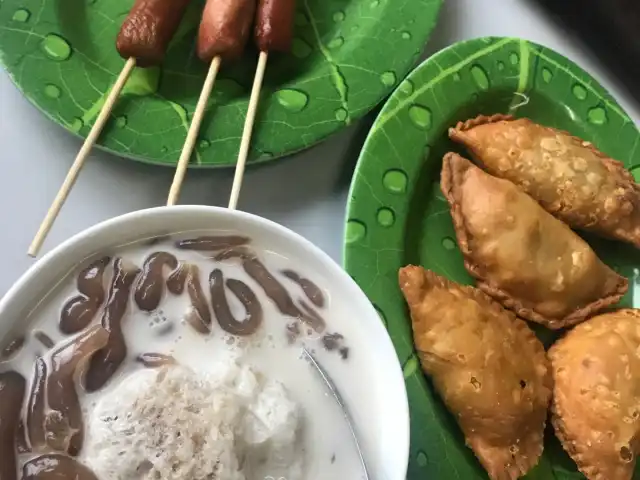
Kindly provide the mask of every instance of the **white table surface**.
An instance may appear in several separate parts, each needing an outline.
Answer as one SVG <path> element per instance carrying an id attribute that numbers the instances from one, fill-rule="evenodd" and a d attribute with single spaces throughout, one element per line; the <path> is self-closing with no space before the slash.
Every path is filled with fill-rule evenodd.
<path id="1" fill-rule="evenodd" d="M 0 295 L 4 294 L 12 284 L 34 261 L 26 255 L 27 248 L 80 146 L 79 140 L 48 120 L 26 101 L 3 72 L 0 76 L 0 159 L 2 167 L 0 193 Z M 344 212 L 350 176 L 370 119 L 353 126 L 310 150 L 259 168 L 251 169 L 246 176 L 239 208 L 272 219 L 302 234 L 340 262 Z M 546 45 L 570 57 L 597 78 L 618 100 L 636 122 L 640 121 L 640 109 L 598 62 L 577 40 L 569 36 L 532 2 L 525 0 L 446 0 L 439 23 L 426 49 L 425 56 L 459 40 L 488 35 L 520 36 Z M 74 234 L 100 221 L 131 211 L 164 204 L 173 173 L 170 169 L 141 165 L 95 150 L 88 160 L 43 249 L 43 253 Z M 225 205 L 230 189 L 232 174 L 230 170 L 188 172 L 181 200 L 185 204 Z"/>

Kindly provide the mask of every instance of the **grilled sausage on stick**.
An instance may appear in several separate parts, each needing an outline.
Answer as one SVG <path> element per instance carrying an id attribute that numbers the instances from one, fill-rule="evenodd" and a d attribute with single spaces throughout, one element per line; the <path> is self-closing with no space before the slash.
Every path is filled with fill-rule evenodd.
<path id="1" fill-rule="evenodd" d="M 296 4 L 295 0 L 259 0 L 254 37 L 260 52 L 245 122 L 228 208 L 236 209 L 246 165 L 259 98 L 269 53 L 274 51 L 285 52 L 290 50 L 293 33 L 293 22 Z"/>
<path id="2" fill-rule="evenodd" d="M 293 33 L 293 24 L 296 4 L 296 0 L 261 0 L 256 18 L 255 33 L 255 42 L 260 52 L 270 52 L 274 51 L 283 52 L 288 52 L 291 48 Z"/>
<path id="3" fill-rule="evenodd" d="M 209 70 L 195 110 L 183 149 L 180 156 L 169 194 L 167 204 L 172 206 L 177 201 L 188 163 L 192 153 L 206 108 L 221 62 L 235 61 L 242 55 L 250 33 L 256 6 L 255 0 L 208 0 L 204 9 L 198 33 L 197 50 L 200 59 L 210 64 Z"/>
<path id="4" fill-rule="evenodd" d="M 116 43 L 116 47 L 120 55 L 126 60 L 135 62 L 138 66 L 145 67 L 158 65 L 162 63 L 169 44 L 175 33 L 189 4 L 190 0 L 137 0 L 121 27 Z"/>
<path id="5" fill-rule="evenodd" d="M 52 226 L 77 178 L 88 155 L 99 136 L 128 78 L 136 65 L 147 67 L 160 64 L 164 58 L 167 48 L 181 21 L 190 0 L 137 0 L 124 22 L 117 38 L 116 47 L 121 56 L 126 59 L 126 63 L 106 99 L 103 107 L 83 144 L 28 250 L 29 255 L 35 257 Z"/>

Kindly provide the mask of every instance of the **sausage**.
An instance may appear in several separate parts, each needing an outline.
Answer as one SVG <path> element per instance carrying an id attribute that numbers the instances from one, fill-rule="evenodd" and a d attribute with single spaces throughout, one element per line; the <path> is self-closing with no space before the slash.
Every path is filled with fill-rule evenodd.
<path id="1" fill-rule="evenodd" d="M 293 33 L 293 25 L 296 6 L 296 0 L 260 0 L 256 17 L 255 36 L 255 41 L 257 46 L 260 51 L 267 52 L 275 51 L 282 52 L 288 52 L 291 48 Z"/>
<path id="2" fill-rule="evenodd" d="M 203 13 L 199 29 L 197 47 L 199 58 L 207 63 L 212 61 L 214 57 L 220 56 L 223 61 L 230 61 L 238 59 L 242 54 L 246 45 L 252 24 L 256 6 L 255 0 L 207 0 Z"/>
<path id="3" fill-rule="evenodd" d="M 123 23 L 117 38 L 116 47 L 120 55 L 126 59 L 133 57 L 139 66 L 146 67 L 162 64 L 167 48 L 179 25 L 185 12 L 190 0 L 136 0 L 134 5 L 129 14 Z"/>

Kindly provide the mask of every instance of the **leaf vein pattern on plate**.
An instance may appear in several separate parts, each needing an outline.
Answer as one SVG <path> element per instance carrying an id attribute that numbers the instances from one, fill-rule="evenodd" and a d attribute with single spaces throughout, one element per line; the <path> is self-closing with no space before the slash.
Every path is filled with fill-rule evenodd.
<path id="1" fill-rule="evenodd" d="M 342 106 L 346 113 L 346 117 L 344 119 L 345 124 L 350 124 L 351 120 L 348 105 L 348 89 L 343 74 L 341 73 L 339 65 L 335 61 L 328 49 L 323 43 L 320 36 L 315 18 L 308 4 L 308 0 L 304 0 L 305 7 L 318 49 L 329 65 L 329 66 L 332 71 L 332 82 L 339 96 Z"/>

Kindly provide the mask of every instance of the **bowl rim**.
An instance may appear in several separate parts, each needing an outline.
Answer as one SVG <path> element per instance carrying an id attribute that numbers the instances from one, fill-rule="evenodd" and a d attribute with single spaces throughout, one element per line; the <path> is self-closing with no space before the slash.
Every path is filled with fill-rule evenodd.
<path id="1" fill-rule="evenodd" d="M 62 255 L 80 244 L 91 243 L 96 236 L 108 230 L 112 232 L 126 225 L 135 225 L 137 221 L 153 216 L 198 215 L 235 217 L 241 223 L 249 223 L 258 228 L 270 230 L 278 236 L 285 237 L 303 247 L 319 259 L 339 280 L 348 291 L 348 295 L 354 299 L 360 296 L 362 306 L 366 307 L 361 317 L 371 319 L 372 328 L 381 330 L 377 335 L 382 343 L 379 353 L 395 360 L 395 366 L 390 367 L 399 394 L 401 411 L 394 410 L 396 421 L 401 423 L 401 429 L 404 433 L 402 437 L 393 440 L 399 442 L 403 460 L 402 471 L 394 472 L 394 478 L 405 480 L 407 474 L 410 449 L 410 422 L 408 397 L 401 366 L 391 339 L 371 302 L 362 290 L 343 268 L 325 252 L 303 236 L 286 227 L 266 218 L 247 212 L 215 206 L 189 205 L 178 206 L 161 206 L 139 210 L 121 215 L 102 221 L 75 234 L 46 253 L 28 268 L 13 284 L 0 300 L 0 316 L 4 313 L 9 305 L 17 300 L 22 290 L 28 285 L 37 280 L 37 274 L 55 261 L 57 257 Z M 139 239 L 143 239 L 142 234 Z"/>

